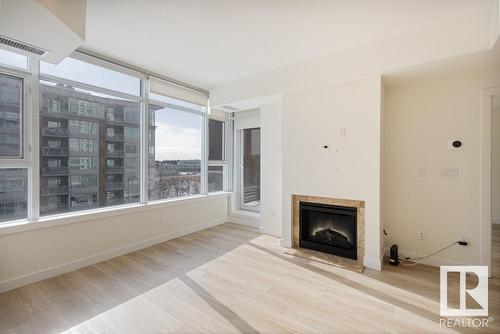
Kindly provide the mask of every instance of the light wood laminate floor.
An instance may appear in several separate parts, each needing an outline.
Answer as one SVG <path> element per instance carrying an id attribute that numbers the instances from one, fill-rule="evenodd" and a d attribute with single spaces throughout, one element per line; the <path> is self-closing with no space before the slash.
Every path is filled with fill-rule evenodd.
<path id="1" fill-rule="evenodd" d="M 382 273 L 367 269 L 361 274 L 285 254 L 277 238 L 259 234 L 253 230 L 230 224 L 224 224 L 53 278 L 0 294 L 0 333 L 37 333 L 56 332 L 79 333 L 333 333 L 473 333 L 478 331 L 470 328 L 440 328 L 439 323 L 439 269 L 427 266 L 403 267 L 384 266 Z M 500 333 L 499 302 L 500 290 L 498 277 L 490 279 L 490 315 L 495 318 L 483 332 Z"/>

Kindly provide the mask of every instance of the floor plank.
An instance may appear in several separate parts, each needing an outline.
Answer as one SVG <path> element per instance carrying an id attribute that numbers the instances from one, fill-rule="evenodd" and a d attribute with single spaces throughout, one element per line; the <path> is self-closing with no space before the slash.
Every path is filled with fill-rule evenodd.
<path id="1" fill-rule="evenodd" d="M 251 229 L 231 224 L 224 224 L 24 287 L 0 294 L 0 333 L 7 333 L 235 333 L 453 333 L 500 332 L 499 322 L 500 286 L 497 276 L 489 281 L 490 314 L 494 319 L 488 328 L 440 328 L 439 323 L 439 268 L 421 265 L 410 267 L 384 265 L 383 271 L 379 272 L 366 269 L 362 274 L 285 254 L 277 238 L 260 234 Z M 500 228 L 494 227 L 494 265 L 499 265 Z M 493 273 L 498 273 L 500 268 L 494 267 Z M 459 298 L 457 292 L 452 298 Z"/>

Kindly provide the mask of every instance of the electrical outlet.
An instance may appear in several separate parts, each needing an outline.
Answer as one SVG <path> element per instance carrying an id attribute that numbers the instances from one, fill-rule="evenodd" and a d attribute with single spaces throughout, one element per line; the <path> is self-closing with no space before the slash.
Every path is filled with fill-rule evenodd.
<path id="1" fill-rule="evenodd" d="M 420 240 L 424 240 L 425 238 L 425 233 L 423 232 L 418 232 L 418 239 Z"/>
<path id="2" fill-rule="evenodd" d="M 470 238 L 467 236 L 460 238 L 460 241 L 465 241 L 467 242 L 467 246 L 462 246 L 465 247 L 469 247 L 470 245 Z"/>

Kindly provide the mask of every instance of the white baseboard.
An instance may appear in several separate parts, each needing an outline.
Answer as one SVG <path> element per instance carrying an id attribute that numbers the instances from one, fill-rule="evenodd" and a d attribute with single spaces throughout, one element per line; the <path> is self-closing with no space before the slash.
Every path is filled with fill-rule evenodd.
<path id="1" fill-rule="evenodd" d="M 493 219 L 492 222 L 492 224 L 500 224 L 500 220 L 498 219 Z"/>
<path id="2" fill-rule="evenodd" d="M 373 259 L 365 257 L 364 256 L 363 263 L 365 267 L 378 271 L 381 271 L 382 265 L 381 266 L 382 262 L 380 259 Z"/>
<path id="3" fill-rule="evenodd" d="M 288 248 L 292 248 L 292 241 L 289 239 L 282 238 L 280 243 L 281 245 L 282 246 Z"/>
<path id="4" fill-rule="evenodd" d="M 459 265 L 457 266 L 466 265 L 479 265 L 465 262 L 453 260 L 442 257 L 437 256 L 433 256 L 428 258 L 417 261 L 419 262 L 428 265 L 437 267 L 445 265 Z M 409 257 L 414 258 L 423 257 L 429 254 L 424 254 L 398 249 L 398 253 L 399 257 Z M 389 256 L 389 249 L 386 249 L 386 253 L 385 255 Z"/>
<path id="5" fill-rule="evenodd" d="M 220 219 L 193 226 L 174 232 L 169 233 L 114 249 L 76 260 L 51 267 L 27 274 L 2 281 L 0 281 L 0 293 L 52 277 L 88 266 L 100 262 L 129 253 L 163 242 L 212 227 L 223 223 L 227 222 L 227 219 Z"/>
<path id="6" fill-rule="evenodd" d="M 230 215 L 228 218 L 228 222 L 230 222 L 236 224 L 254 228 L 259 229 L 261 228 L 260 224 L 260 220 L 256 219 L 252 217 L 248 217 L 239 215 Z"/>

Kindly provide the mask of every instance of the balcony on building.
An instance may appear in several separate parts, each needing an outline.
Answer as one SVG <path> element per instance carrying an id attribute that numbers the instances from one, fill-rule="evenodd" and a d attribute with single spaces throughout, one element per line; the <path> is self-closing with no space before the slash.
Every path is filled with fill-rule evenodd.
<path id="1" fill-rule="evenodd" d="M 61 146 L 63 147 L 42 147 L 42 155 L 47 156 L 68 156 L 69 154 L 69 148 L 67 147 Z"/>
<path id="2" fill-rule="evenodd" d="M 67 166 L 55 166 L 51 167 L 47 166 L 42 168 L 42 174 L 45 175 L 67 175 L 69 172 L 69 170 Z"/>
<path id="3" fill-rule="evenodd" d="M 67 128 L 57 127 L 43 127 L 42 130 L 42 135 L 45 136 L 53 136 L 64 137 L 68 137 L 69 133 L 69 131 Z"/>
<path id="4" fill-rule="evenodd" d="M 66 183 L 66 185 L 54 185 L 56 186 L 48 185 L 43 185 L 41 188 L 41 194 L 44 196 L 60 195 L 64 195 L 69 194 L 69 187 Z"/>

